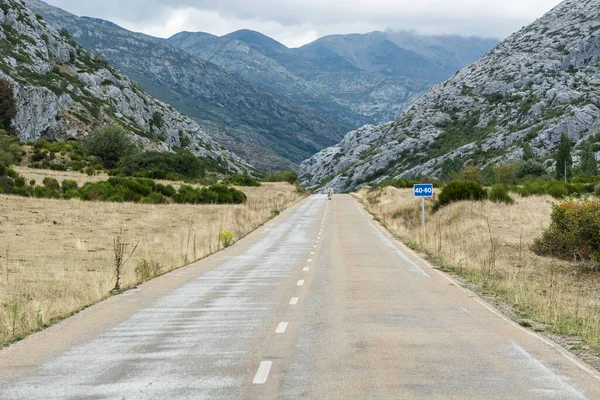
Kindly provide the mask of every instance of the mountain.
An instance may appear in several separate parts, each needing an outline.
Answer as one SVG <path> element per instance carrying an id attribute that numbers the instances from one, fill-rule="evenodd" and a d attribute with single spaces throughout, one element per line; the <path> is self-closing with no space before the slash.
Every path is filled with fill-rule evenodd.
<path id="1" fill-rule="evenodd" d="M 600 130 L 600 2 L 596 0 L 566 0 L 540 19 L 511 36 L 479 60 L 463 69 L 447 81 L 434 87 L 400 116 L 395 122 L 351 132 L 337 145 L 322 151 L 301 165 L 301 178 L 304 185 L 312 188 L 330 184 L 340 190 L 350 190 L 369 183 L 377 183 L 388 177 L 437 176 L 446 160 L 458 158 L 464 163 L 480 166 L 517 159 L 521 156 L 523 143 L 530 143 L 538 157 L 546 157 L 548 167 L 553 163 L 550 156 L 555 149 L 562 133 L 566 133 L 578 146 Z"/>
<path id="2" fill-rule="evenodd" d="M 290 100 L 329 118 L 339 121 L 345 128 L 354 129 L 368 123 L 379 123 L 393 120 L 403 110 L 433 85 L 451 77 L 457 70 L 475 60 L 498 43 L 496 39 L 468 38 L 453 36 L 427 36 L 406 32 L 374 32 L 367 34 L 335 35 L 325 37 L 297 49 L 291 49 L 259 32 L 241 30 L 221 37 L 200 32 L 196 33 L 182 32 L 170 38 L 168 42 L 206 60 L 216 64 L 255 86 Z"/>
<path id="3" fill-rule="evenodd" d="M 224 68 L 242 80 L 256 87 L 292 102 L 338 123 L 342 132 L 346 132 L 359 126 L 374 122 L 370 117 L 361 115 L 338 103 L 336 99 L 322 91 L 313 84 L 293 73 L 280 63 L 277 59 L 287 57 L 295 59 L 294 63 L 304 62 L 301 58 L 294 56 L 287 47 L 257 32 L 249 31 L 240 31 L 221 37 L 215 36 L 200 32 L 196 33 L 182 32 L 168 39 L 168 43 L 184 50 L 195 56 Z M 316 68 L 307 63 L 306 68 Z"/>
<path id="4" fill-rule="evenodd" d="M 287 168 L 296 168 L 298 163 L 325 147 L 335 144 L 342 138 L 346 129 L 338 123 L 279 97 L 252 86 L 212 63 L 200 59 L 159 39 L 125 30 L 111 23 L 95 19 L 81 18 L 37 0 L 26 0 L 26 5 L 43 16 L 54 27 L 67 29 L 76 41 L 89 51 L 104 57 L 153 96 L 172 105 L 181 112 L 193 118 L 216 140 L 260 169 L 267 170 Z"/>
<path id="5" fill-rule="evenodd" d="M 231 171 L 246 171 L 250 168 L 238 157 L 219 145 L 197 123 L 150 96 L 102 58 L 93 56 L 69 38 L 65 31 L 60 32 L 49 26 L 40 15 L 34 15 L 17 0 L 0 0 L 0 79 L 8 80 L 13 88 L 17 113 L 11 121 L 11 128 L 24 141 L 36 140 L 42 138 L 63 140 L 80 138 L 96 127 L 117 122 L 127 128 L 137 142 L 147 149 L 168 151 L 178 148 L 189 150 L 197 156 L 212 158 Z"/>

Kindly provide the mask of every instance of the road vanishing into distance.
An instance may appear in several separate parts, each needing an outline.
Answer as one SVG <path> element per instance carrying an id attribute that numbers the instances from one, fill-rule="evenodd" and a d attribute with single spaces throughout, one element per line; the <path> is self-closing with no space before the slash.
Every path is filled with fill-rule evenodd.
<path id="1" fill-rule="evenodd" d="M 338 195 L 331 202 L 319 194 L 305 200 L 223 252 L 145 284 L 121 296 L 113 297 L 0 352 L 0 399 L 458 399 L 600 399 L 600 381 L 598 375 L 557 346 L 501 316 L 494 309 L 388 236 L 351 196 Z"/>

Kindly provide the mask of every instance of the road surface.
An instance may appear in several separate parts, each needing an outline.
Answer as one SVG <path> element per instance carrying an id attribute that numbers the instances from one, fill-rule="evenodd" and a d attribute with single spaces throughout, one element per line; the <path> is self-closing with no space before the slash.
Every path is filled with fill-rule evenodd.
<path id="1" fill-rule="evenodd" d="M 225 251 L 193 265 L 157 279 L 121 296 L 114 297 L 0 352 L 0 399 L 379 399 L 600 399 L 600 381 L 594 372 L 552 344 L 502 317 L 483 301 L 431 267 L 388 236 L 350 196 L 336 195 L 331 202 L 324 196 L 312 196 Z"/>

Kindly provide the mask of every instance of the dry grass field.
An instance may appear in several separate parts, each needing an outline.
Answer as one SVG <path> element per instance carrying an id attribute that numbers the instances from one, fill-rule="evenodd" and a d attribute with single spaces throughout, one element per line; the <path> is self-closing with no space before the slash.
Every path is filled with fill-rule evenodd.
<path id="1" fill-rule="evenodd" d="M 131 259 L 125 266 L 122 279 L 124 287 L 135 285 L 140 280 L 133 270 L 142 259 L 163 273 L 190 263 L 218 251 L 224 244 L 220 237 L 222 229 L 231 232 L 236 240 L 248 234 L 278 213 L 302 198 L 294 186 L 284 183 L 274 183 L 255 188 L 240 188 L 249 196 L 246 205 L 149 205 L 126 203 L 83 202 L 79 200 L 58 200 L 26 198 L 0 195 L 0 347 L 31 332 L 73 313 L 108 296 L 115 284 L 114 261 L 114 240 L 119 237 L 137 248 Z M 84 175 L 71 173 L 29 170 L 20 167 L 19 171 L 28 179 L 42 180 L 45 175 L 58 179 L 74 179 L 82 183 L 90 179 Z"/>
<path id="2" fill-rule="evenodd" d="M 499 204 L 488 201 L 455 203 L 443 208 L 433 215 L 428 211 L 426 226 L 421 228 L 421 201 L 413 197 L 413 190 L 387 188 L 382 190 L 370 192 L 365 188 L 356 195 L 391 232 L 415 249 L 427 253 L 435 264 L 458 274 L 472 284 L 481 292 L 499 299 L 522 325 L 552 334 L 568 335 L 582 339 L 580 343 L 571 340 L 572 350 L 578 350 L 583 346 L 588 352 L 600 355 L 600 276 L 586 268 L 555 259 L 540 257 L 528 249 L 533 241 L 550 225 L 553 198 L 535 196 L 524 198 L 513 195 L 515 201 L 514 205 Z M 431 209 L 433 202 L 429 200 L 427 208 Z"/>

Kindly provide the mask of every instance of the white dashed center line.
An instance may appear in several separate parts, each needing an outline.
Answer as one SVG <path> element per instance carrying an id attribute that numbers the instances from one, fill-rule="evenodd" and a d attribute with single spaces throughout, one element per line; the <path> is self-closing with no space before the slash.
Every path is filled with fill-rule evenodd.
<path id="1" fill-rule="evenodd" d="M 289 304 L 292 305 L 297 305 L 299 300 L 299 298 L 298 297 L 295 297 L 291 298 L 291 299 Z"/>
<path id="2" fill-rule="evenodd" d="M 285 332 L 289 324 L 289 322 L 280 322 L 276 329 L 275 333 L 276 333 L 280 334 Z"/>
<path id="3" fill-rule="evenodd" d="M 262 362 L 261 362 L 253 381 L 253 384 L 265 384 L 267 380 L 270 370 L 272 366 L 272 361 L 264 361 Z"/>
<path id="4" fill-rule="evenodd" d="M 310 252 L 310 255 L 314 255 L 316 253 L 314 252 Z"/>
<path id="5" fill-rule="evenodd" d="M 308 259 L 307 262 L 310 263 L 312 262 L 312 259 Z"/>
<path id="6" fill-rule="evenodd" d="M 305 281 L 303 280 L 299 280 L 297 284 L 297 286 L 303 286 Z"/>
<path id="7" fill-rule="evenodd" d="M 303 270 L 304 272 L 308 272 L 309 271 L 309 267 L 305 267 Z"/>

